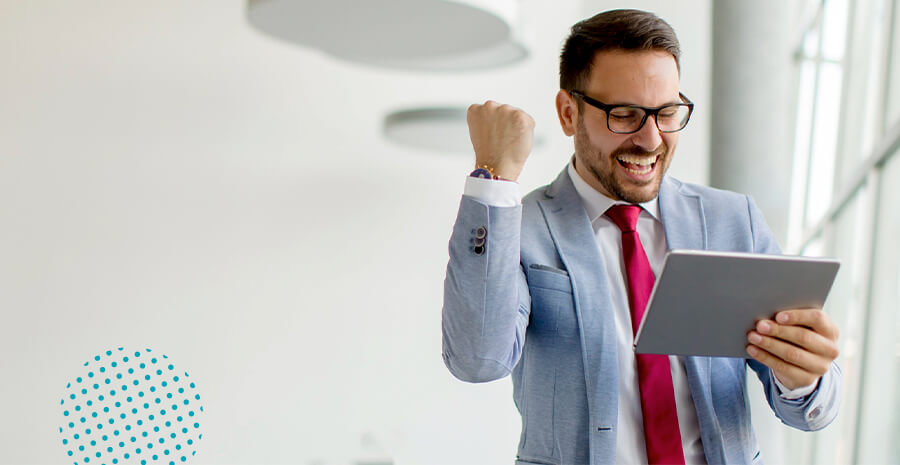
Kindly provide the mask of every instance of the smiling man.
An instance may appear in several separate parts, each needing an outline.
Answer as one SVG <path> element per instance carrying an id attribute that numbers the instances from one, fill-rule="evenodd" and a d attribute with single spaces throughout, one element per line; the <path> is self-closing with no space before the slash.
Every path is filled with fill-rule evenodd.
<path id="1" fill-rule="evenodd" d="M 533 120 L 520 109 L 490 101 L 469 107 L 468 120 L 477 166 L 468 179 L 451 240 L 443 309 L 443 360 L 451 372 L 465 382 L 487 382 L 512 374 L 515 403 L 523 419 L 516 464 L 689 463 L 762 463 L 750 419 L 745 388 L 747 365 L 756 373 L 772 409 L 784 423 L 804 431 L 823 428 L 836 416 L 841 374 L 836 364 L 838 329 L 821 309 L 787 309 L 760 323 L 746 336 L 749 359 L 636 355 L 632 349 L 634 335 L 666 251 L 675 248 L 768 253 L 781 253 L 759 210 L 748 196 L 678 182 L 665 174 L 675 155 L 679 132 L 687 126 L 694 106 L 679 90 L 679 44 L 672 28 L 654 14 L 632 10 L 607 11 L 575 25 L 562 50 L 556 107 L 563 132 L 574 137 L 575 154 L 556 180 L 521 199 L 516 181 L 532 148 Z"/>

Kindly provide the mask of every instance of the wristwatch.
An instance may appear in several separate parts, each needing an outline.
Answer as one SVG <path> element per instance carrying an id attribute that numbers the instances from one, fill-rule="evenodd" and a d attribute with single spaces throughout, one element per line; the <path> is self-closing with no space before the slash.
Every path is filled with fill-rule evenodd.
<path id="1" fill-rule="evenodd" d="M 471 177 L 475 177 L 494 180 L 511 181 L 511 180 L 501 177 L 495 174 L 494 170 L 491 166 L 487 165 L 476 165 L 476 169 L 470 174 Z"/>
<path id="2" fill-rule="evenodd" d="M 491 172 L 488 169 L 479 167 L 470 173 L 471 178 L 472 177 L 488 179 L 495 179 Z"/>

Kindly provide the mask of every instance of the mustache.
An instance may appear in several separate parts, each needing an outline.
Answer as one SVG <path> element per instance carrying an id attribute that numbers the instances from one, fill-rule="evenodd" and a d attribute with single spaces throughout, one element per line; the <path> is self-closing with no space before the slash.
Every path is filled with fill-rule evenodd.
<path id="1" fill-rule="evenodd" d="M 614 159 L 620 155 L 649 156 L 656 157 L 665 154 L 668 150 L 668 148 L 664 141 L 657 148 L 651 151 L 646 151 L 639 149 L 641 148 L 634 147 L 619 149 L 616 150 L 611 154 Z"/>

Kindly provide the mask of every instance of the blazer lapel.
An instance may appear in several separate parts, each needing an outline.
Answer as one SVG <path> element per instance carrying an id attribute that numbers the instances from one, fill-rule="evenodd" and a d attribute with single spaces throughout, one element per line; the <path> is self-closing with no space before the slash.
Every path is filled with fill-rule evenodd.
<path id="1" fill-rule="evenodd" d="M 661 221 L 664 226 L 668 249 L 699 249 L 704 250 L 708 248 L 706 221 L 701 199 L 697 195 L 684 192 L 683 185 L 678 181 L 665 176 L 660 188 L 659 199 Z M 707 463 L 725 463 L 726 457 L 718 419 L 715 412 L 711 389 L 711 359 L 707 357 L 686 356 L 684 360 L 689 386 L 698 418 L 698 422 Z"/>
<path id="2" fill-rule="evenodd" d="M 590 416 L 593 427 L 607 429 L 614 434 L 606 444 L 614 445 L 618 411 L 618 367 L 614 315 L 608 310 L 610 298 L 603 263 L 589 219 L 565 168 L 545 192 L 545 198 L 538 201 L 556 248 L 571 278 L 577 319 L 579 326 Z M 665 176 L 661 185 L 659 196 L 660 213 L 669 249 L 706 249 L 708 244 L 705 219 L 701 199 L 696 195 L 684 192 L 679 181 Z M 725 458 L 722 439 L 717 424 L 710 388 L 711 374 L 709 357 L 684 357 L 688 381 L 697 412 L 705 452 L 710 463 L 723 463 Z M 592 440 L 592 449 L 596 446 Z"/>
<path id="3" fill-rule="evenodd" d="M 593 427 L 615 432 L 618 402 L 618 381 L 614 314 L 608 310 L 610 299 L 603 262 L 589 218 L 565 168 L 545 192 L 545 198 L 538 201 L 551 235 L 562 261 L 570 275 L 575 301 L 575 311 L 580 333 L 590 416 Z"/>
<path id="4" fill-rule="evenodd" d="M 683 192 L 682 184 L 678 181 L 666 176 L 661 184 L 660 191 L 658 196 L 661 220 L 664 226 L 668 249 L 707 249 L 707 237 L 706 224 L 701 201 L 699 196 Z"/>
<path id="5" fill-rule="evenodd" d="M 720 424 L 713 403 L 711 389 L 711 358 L 690 356 L 684 358 L 685 366 L 688 382 L 698 419 L 702 443 L 707 463 L 726 463 L 726 457 Z"/>

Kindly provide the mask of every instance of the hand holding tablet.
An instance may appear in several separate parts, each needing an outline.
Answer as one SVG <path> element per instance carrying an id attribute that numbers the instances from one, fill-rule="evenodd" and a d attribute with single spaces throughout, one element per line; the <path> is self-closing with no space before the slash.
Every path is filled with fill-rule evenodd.
<path id="1" fill-rule="evenodd" d="M 748 336 L 759 335 L 761 343 L 749 345 L 757 348 L 758 358 L 763 364 L 783 365 L 776 369 L 779 379 L 787 386 L 804 377 L 795 367 L 804 372 L 815 373 L 823 360 L 836 352 L 837 329 L 821 310 L 840 265 L 833 259 L 701 251 L 672 250 L 667 255 L 635 339 L 635 351 L 641 353 L 738 357 L 748 357 Z M 772 319 L 779 311 L 789 319 L 784 323 Z"/>
<path id="2" fill-rule="evenodd" d="M 837 342 L 839 332 L 837 327 L 827 314 L 816 308 L 786 310 L 779 312 L 773 320 L 762 320 L 756 323 L 755 329 L 749 332 L 747 351 L 752 357 L 771 368 L 780 382 L 789 389 L 812 385 L 828 370 L 832 362 L 839 354 Z"/>

